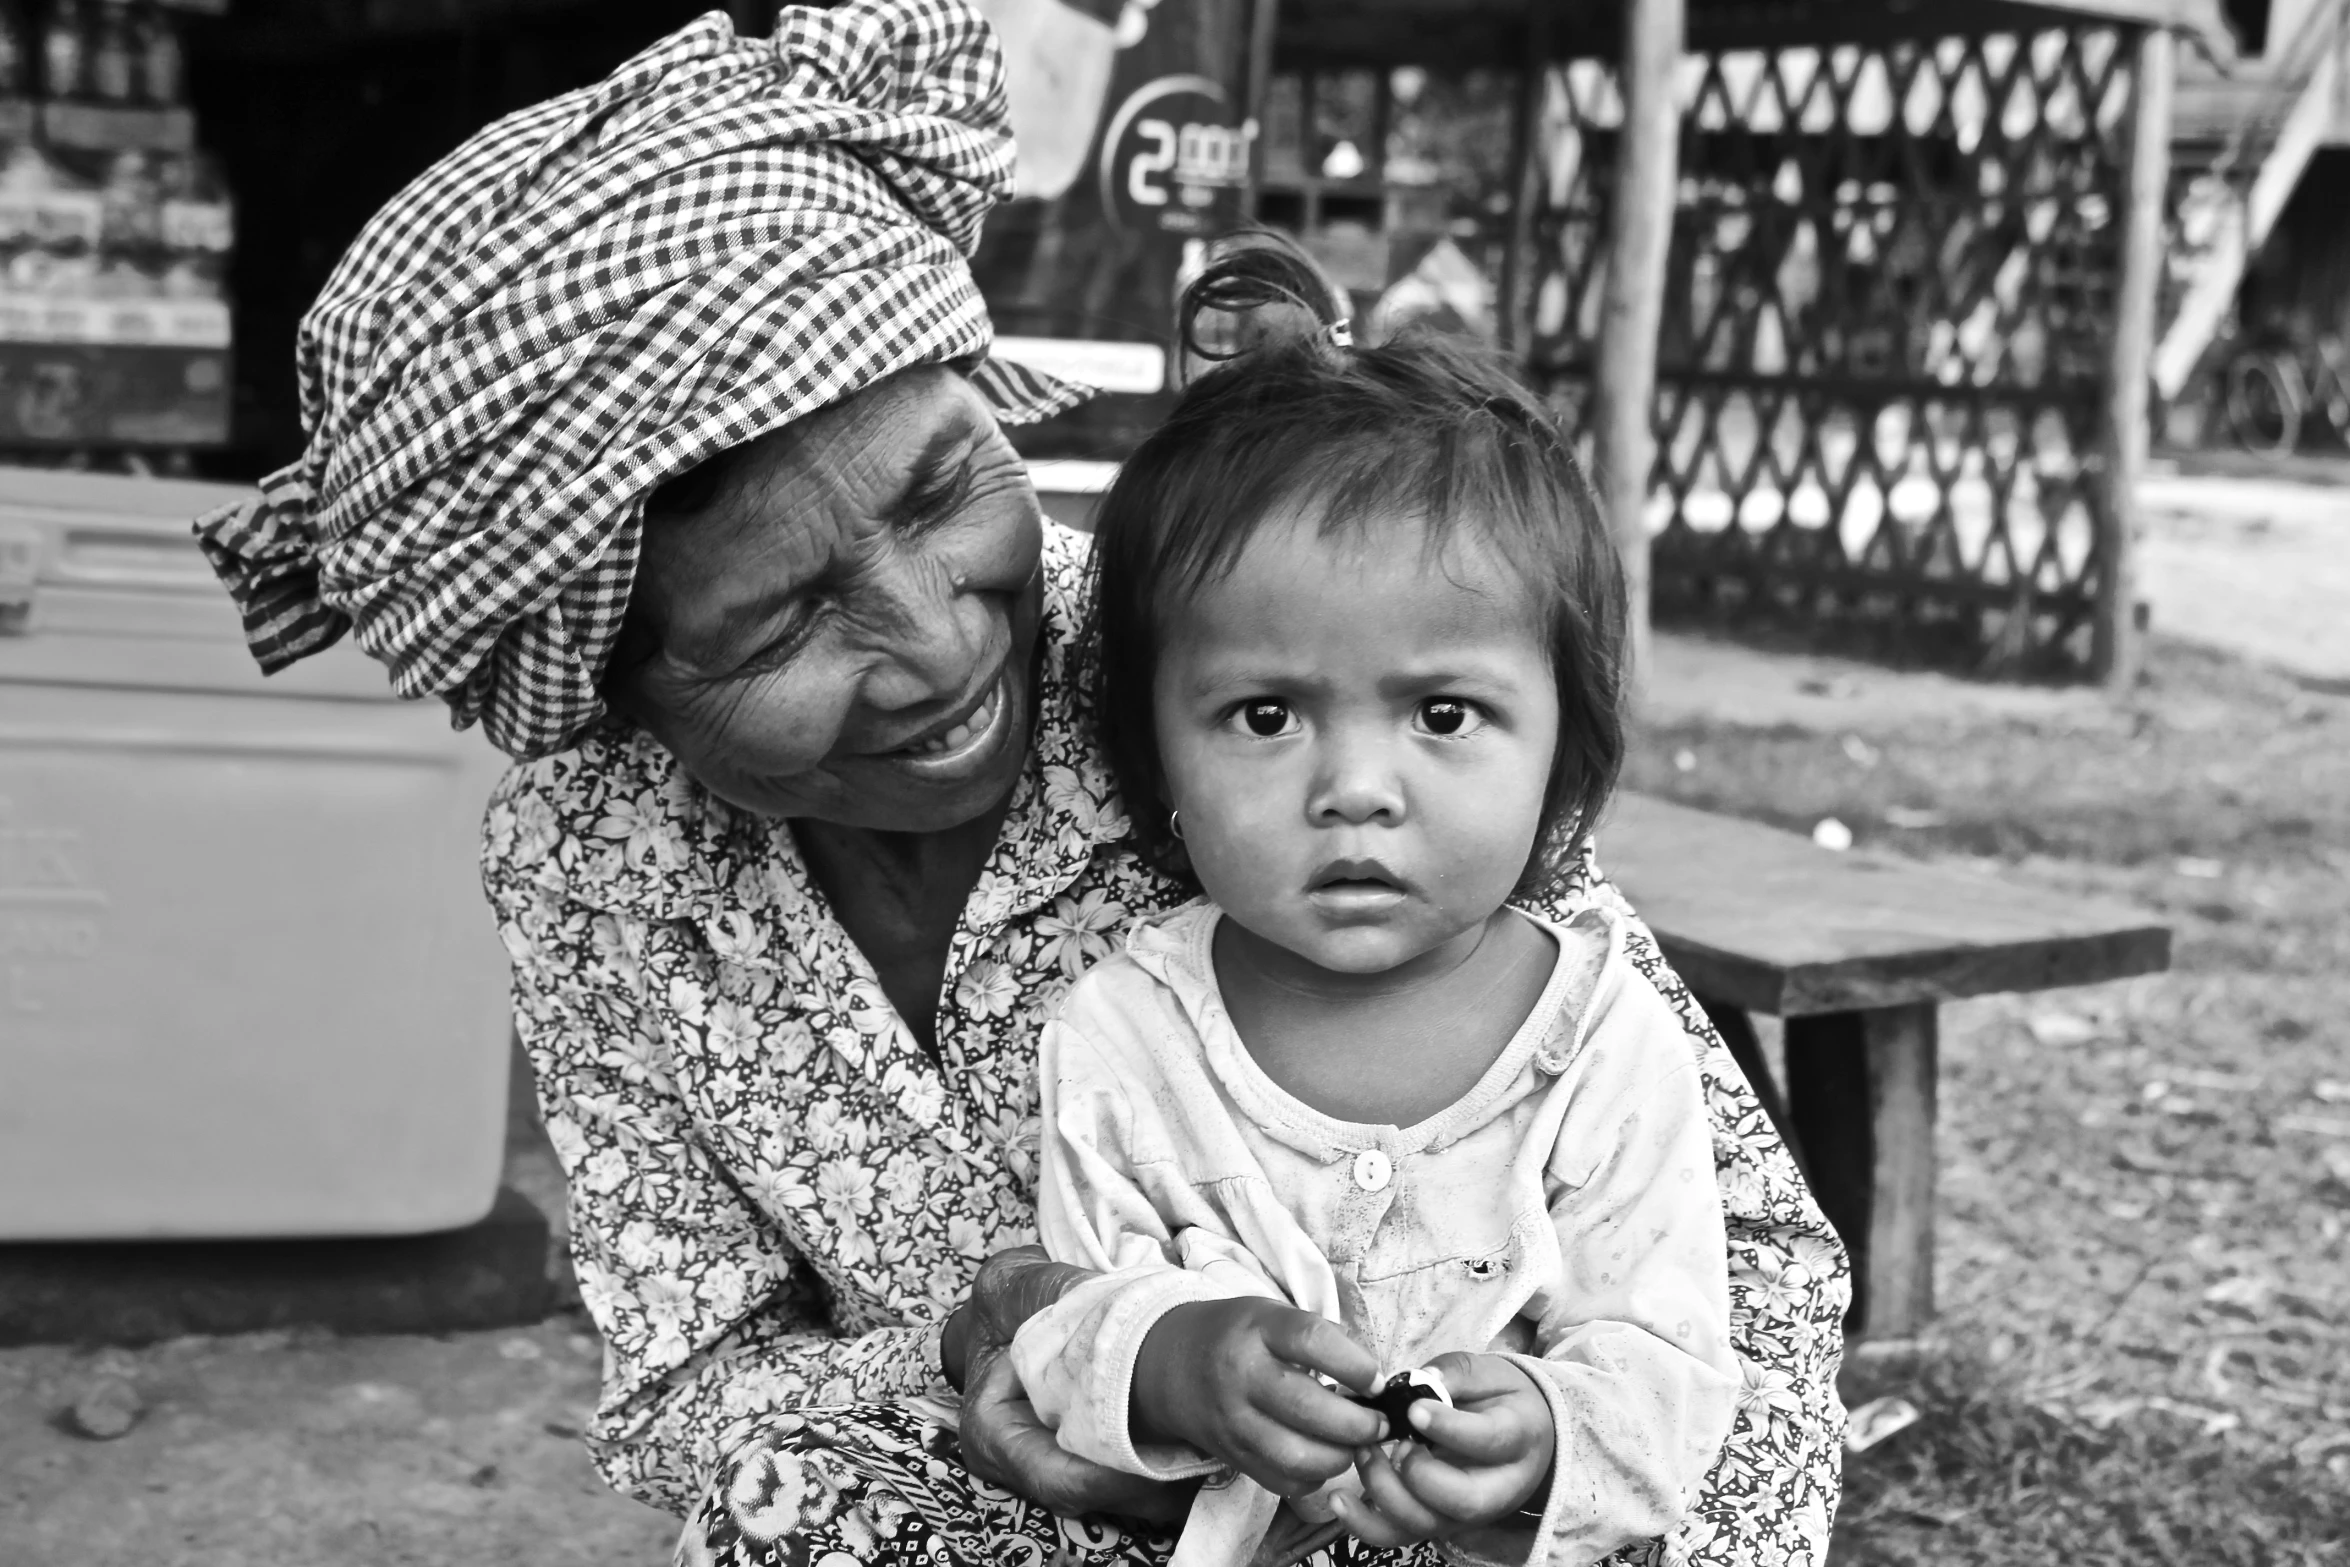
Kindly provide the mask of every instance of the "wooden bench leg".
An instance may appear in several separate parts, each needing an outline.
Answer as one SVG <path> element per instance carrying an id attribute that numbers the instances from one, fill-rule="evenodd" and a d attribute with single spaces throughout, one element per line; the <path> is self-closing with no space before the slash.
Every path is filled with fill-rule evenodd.
<path id="1" fill-rule="evenodd" d="M 1788 1019 L 1785 1027 L 1789 1113 L 1806 1156 L 1818 1201 L 1851 1253 L 1855 1286 L 1848 1331 L 1883 1338 L 1911 1337 L 1921 1331 L 1932 1316 L 1937 1010 L 1932 1003 Z"/>

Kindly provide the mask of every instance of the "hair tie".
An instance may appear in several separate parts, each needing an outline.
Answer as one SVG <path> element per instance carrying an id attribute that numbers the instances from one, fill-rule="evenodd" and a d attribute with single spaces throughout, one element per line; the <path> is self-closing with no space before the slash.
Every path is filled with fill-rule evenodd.
<path id="1" fill-rule="evenodd" d="M 1333 347 L 1340 349 L 1352 349 L 1354 342 L 1350 318 L 1341 318 L 1330 323 L 1327 329 L 1327 336 Z"/>

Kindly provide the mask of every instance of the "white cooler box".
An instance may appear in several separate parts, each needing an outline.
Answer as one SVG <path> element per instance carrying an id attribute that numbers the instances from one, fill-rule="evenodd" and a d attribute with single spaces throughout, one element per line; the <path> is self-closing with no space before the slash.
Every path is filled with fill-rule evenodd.
<path id="1" fill-rule="evenodd" d="M 475 869 L 481 811 L 504 762 L 477 731 L 452 732 L 444 705 L 393 700 L 383 670 L 348 641 L 276 677 L 261 677 L 244 649 L 237 616 L 188 532 L 194 514 L 245 492 L 208 485 L 0 469 L 0 1240 L 393 1234 L 461 1227 L 485 1215 L 495 1195 L 502 1156 L 509 1016 L 505 962 Z"/>

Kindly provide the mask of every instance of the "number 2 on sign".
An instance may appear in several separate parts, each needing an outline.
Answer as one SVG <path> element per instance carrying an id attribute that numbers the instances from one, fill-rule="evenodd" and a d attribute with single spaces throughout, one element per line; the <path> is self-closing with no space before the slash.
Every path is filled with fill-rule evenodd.
<path id="1" fill-rule="evenodd" d="M 1127 186 L 1129 196 L 1138 206 L 1165 206 L 1169 198 L 1166 189 L 1150 182 L 1153 176 L 1163 174 L 1175 164 L 1179 138 L 1177 131 L 1167 120 L 1153 118 L 1140 121 L 1136 126 L 1136 135 L 1156 146 L 1139 149 L 1130 162 Z"/>

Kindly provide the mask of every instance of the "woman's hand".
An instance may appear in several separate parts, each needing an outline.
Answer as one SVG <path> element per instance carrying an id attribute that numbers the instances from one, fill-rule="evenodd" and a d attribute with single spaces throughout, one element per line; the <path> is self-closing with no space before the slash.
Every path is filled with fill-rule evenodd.
<path id="1" fill-rule="evenodd" d="M 1180 1523 L 1198 1483 L 1155 1481 L 1099 1465 L 1065 1452 L 1026 1398 L 1007 1353 L 1009 1338 L 993 1336 L 985 1314 L 975 1311 L 958 1437 L 964 1462 L 973 1473 L 1065 1517 L 1110 1514 L 1159 1523 Z"/>
<path id="2" fill-rule="evenodd" d="M 1069 1286 L 1094 1275 L 1085 1268 L 1050 1261 L 1040 1246 L 1029 1245 L 996 1253 L 981 1266 L 968 1300 L 952 1315 L 942 1336 L 941 1357 L 949 1381 L 964 1393 L 958 1437 L 964 1461 L 973 1473 L 1065 1517 L 1112 1514 L 1153 1522 L 1178 1523 L 1184 1517 L 1197 1482 L 1165 1483 L 1107 1468 L 1065 1452 L 1025 1395 L 1006 1351 L 1014 1335 L 1030 1316 L 1054 1303 Z"/>
<path id="3" fill-rule="evenodd" d="M 1080 1266 L 1050 1261 L 1043 1247 L 1033 1244 L 1007 1249 L 988 1258 L 974 1280 L 969 1304 L 990 1321 L 996 1337 L 1008 1342 L 1032 1315 L 1056 1303 L 1069 1288 L 1096 1275 L 1094 1271 Z"/>
<path id="4" fill-rule="evenodd" d="M 949 1383 L 961 1391 L 967 1387 L 972 1346 L 985 1340 L 1007 1345 L 1031 1316 L 1054 1303 L 1071 1286 L 1095 1274 L 1079 1266 L 1051 1262 L 1042 1247 L 1034 1244 L 1006 1249 L 988 1258 L 975 1276 L 970 1297 L 952 1313 L 943 1331 L 940 1349 L 942 1367 Z"/>
<path id="5" fill-rule="evenodd" d="M 1349 1531 L 1369 1545 L 1385 1549 L 1449 1536 L 1502 1522 L 1547 1498 L 1555 1444 L 1554 1418 L 1546 1400 L 1529 1373 L 1502 1356 L 1453 1353 L 1434 1361 L 1456 1401 L 1451 1409 L 1427 1399 L 1413 1403 L 1409 1413 L 1412 1443 L 1397 1462 L 1376 1446 L 1357 1454 L 1357 1467 L 1365 1486 L 1362 1498 L 1338 1498 L 1335 1509 Z"/>
<path id="6" fill-rule="evenodd" d="M 1380 1374 L 1374 1357 L 1334 1322 L 1276 1301 L 1248 1297 L 1177 1306 L 1160 1318 L 1144 1339 L 1135 1372 L 1131 1415 L 1137 1440 L 1182 1442 L 1229 1464 L 1278 1495 L 1303 1495 L 1349 1467 L 1354 1450 L 1379 1439 L 1384 1418 L 1334 1391 L 1311 1374 L 1317 1372 L 1369 1393 Z"/>

